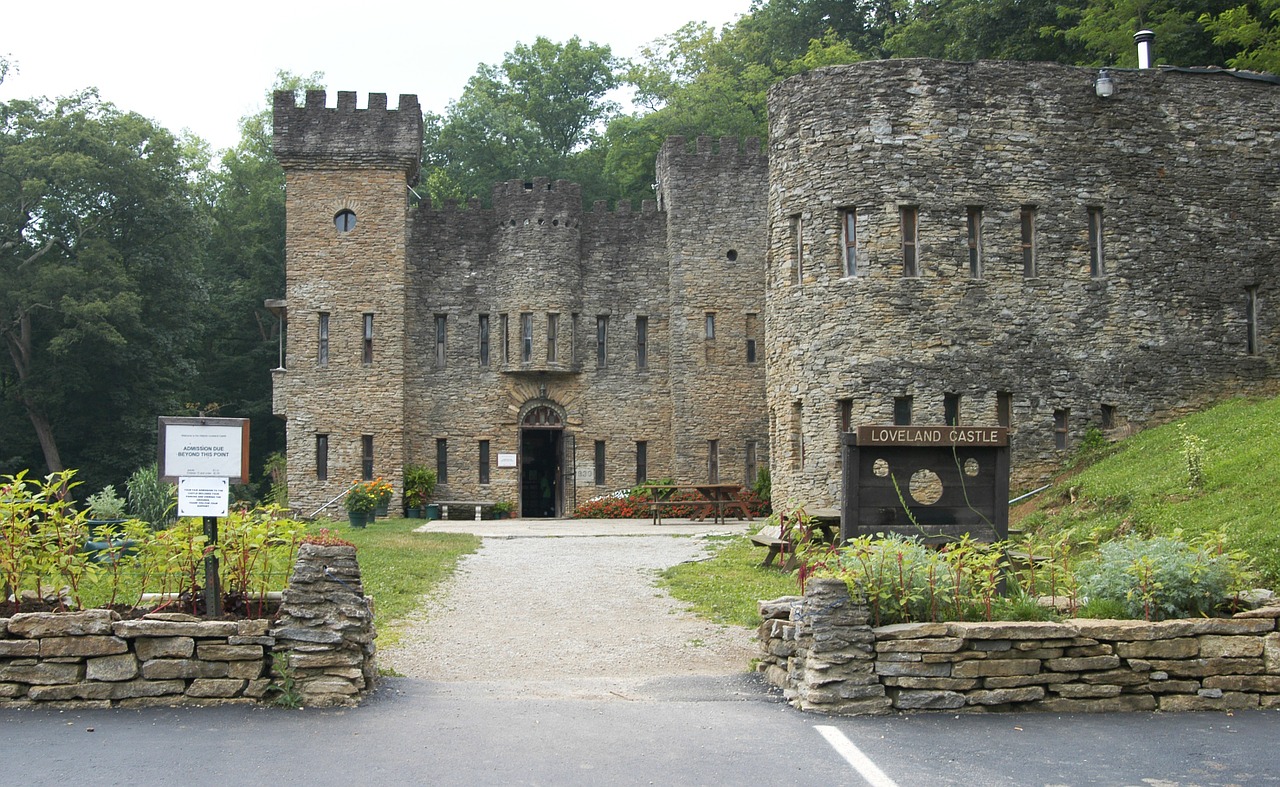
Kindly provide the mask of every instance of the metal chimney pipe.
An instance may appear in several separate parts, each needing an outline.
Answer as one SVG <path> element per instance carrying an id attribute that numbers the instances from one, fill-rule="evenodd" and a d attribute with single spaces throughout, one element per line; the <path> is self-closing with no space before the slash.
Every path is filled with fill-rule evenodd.
<path id="1" fill-rule="evenodd" d="M 1134 40 L 1137 45 L 1138 53 L 1138 69 L 1150 69 L 1152 66 L 1152 45 L 1155 39 L 1155 33 L 1148 29 L 1143 29 L 1134 34 Z"/>

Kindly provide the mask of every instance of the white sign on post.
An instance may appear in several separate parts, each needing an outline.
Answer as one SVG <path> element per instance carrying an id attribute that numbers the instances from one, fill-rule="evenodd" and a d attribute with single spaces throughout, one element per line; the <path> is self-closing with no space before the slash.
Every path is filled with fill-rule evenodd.
<path id="1" fill-rule="evenodd" d="M 227 517 L 229 512 L 229 478 L 197 477 L 180 477 L 178 485 L 178 515 L 196 517 Z"/>
<path id="2" fill-rule="evenodd" d="M 219 477 L 232 479 L 238 483 L 246 483 L 248 479 L 248 420 L 225 418 L 191 418 L 161 417 L 158 422 L 159 454 L 161 477 L 172 482 L 184 477 Z"/>

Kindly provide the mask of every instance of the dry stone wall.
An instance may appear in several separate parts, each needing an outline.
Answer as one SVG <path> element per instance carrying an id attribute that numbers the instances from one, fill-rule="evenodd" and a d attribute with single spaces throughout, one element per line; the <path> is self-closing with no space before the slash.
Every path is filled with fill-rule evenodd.
<path id="1" fill-rule="evenodd" d="M 792 704 L 803 709 L 845 714 L 881 713 L 896 710 L 1093 712 L 1264 709 L 1280 707 L 1280 607 L 1266 607 L 1223 619 L 1192 619 L 1155 622 L 1081 619 L 1064 622 L 989 622 L 920 623 L 870 627 L 865 605 L 852 601 L 843 580 L 817 579 L 810 581 L 804 596 L 761 603 L 761 670 L 769 681 L 783 689 Z"/>
<path id="2" fill-rule="evenodd" d="M 1280 261 L 1280 206 L 1273 197 L 1280 175 L 1280 86 L 1226 76 L 1159 71 L 1115 71 L 1116 95 L 1101 100 L 1092 89 L 1096 70 L 1039 63 L 894 60 L 825 68 L 785 81 L 771 90 L 767 334 L 775 498 L 833 507 L 839 499 L 839 401 L 847 399 L 852 425 L 893 423 L 895 398 L 911 397 L 913 423 L 942 425 L 946 395 L 958 395 L 960 422 L 997 426 L 1000 394 L 1008 395 L 1013 467 L 1018 480 L 1032 482 L 1066 456 L 1092 426 L 1122 433 L 1182 413 L 1217 397 L 1275 390 L 1280 333 L 1275 311 Z M 904 272 L 903 213 L 916 217 L 917 275 Z M 970 270 L 969 217 L 976 211 L 981 270 Z M 1101 271 L 1092 269 L 1091 210 L 1100 216 Z M 846 239 L 855 249 L 856 273 L 845 271 Z M 1250 290 L 1257 296 L 1250 347 Z M 844 218 L 851 210 L 855 229 L 849 239 Z M 1035 264 L 1024 271 L 1024 240 Z"/>

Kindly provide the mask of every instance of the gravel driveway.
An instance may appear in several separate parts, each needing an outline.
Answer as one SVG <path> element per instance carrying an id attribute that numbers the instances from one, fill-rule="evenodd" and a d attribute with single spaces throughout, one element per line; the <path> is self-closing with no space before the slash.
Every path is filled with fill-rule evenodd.
<path id="1" fill-rule="evenodd" d="M 657 570 L 706 555 L 705 542 L 696 537 L 664 535 L 586 535 L 486 538 L 478 552 L 464 558 L 455 574 L 417 615 L 403 622 L 400 643 L 379 652 L 379 663 L 404 675 L 514 696 L 641 699 L 648 685 L 665 678 L 688 676 L 725 676 L 745 674 L 755 653 L 753 630 L 712 624 L 695 617 L 655 584 Z"/>

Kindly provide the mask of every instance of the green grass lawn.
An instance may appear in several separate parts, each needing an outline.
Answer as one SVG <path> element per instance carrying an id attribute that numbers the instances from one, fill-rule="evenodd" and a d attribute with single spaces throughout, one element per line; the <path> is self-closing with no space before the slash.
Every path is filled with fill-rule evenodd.
<path id="1" fill-rule="evenodd" d="M 398 637 L 397 622 L 421 606 L 424 596 L 428 595 L 445 579 L 451 575 L 461 557 L 477 550 L 482 539 L 469 534 L 413 533 L 413 529 L 425 523 L 419 519 L 380 519 L 364 529 L 354 529 L 342 523 L 331 527 L 335 534 L 356 544 L 365 592 L 374 597 L 380 647 L 394 644 Z"/>
<path id="2" fill-rule="evenodd" d="M 796 575 L 776 568 L 764 568 L 760 566 L 766 550 L 755 546 L 743 536 L 730 537 L 713 541 L 714 557 L 708 560 L 677 565 L 661 573 L 660 583 L 675 598 L 688 604 L 694 612 L 715 622 L 755 628 L 761 621 L 757 609 L 757 601 L 799 593 Z"/>
<path id="3" fill-rule="evenodd" d="M 1073 543 L 1084 545 L 1131 533 L 1143 535 L 1179 535 L 1188 540 L 1221 531 L 1228 546 L 1251 555 L 1265 585 L 1280 588 L 1280 439 L 1280 399 L 1233 400 L 1173 423 L 1141 432 L 1117 444 L 1108 455 L 1044 493 L 1018 523 L 1024 530 L 1049 534 L 1071 530 Z M 1190 489 L 1184 433 L 1179 426 L 1203 441 L 1203 487 Z"/>

